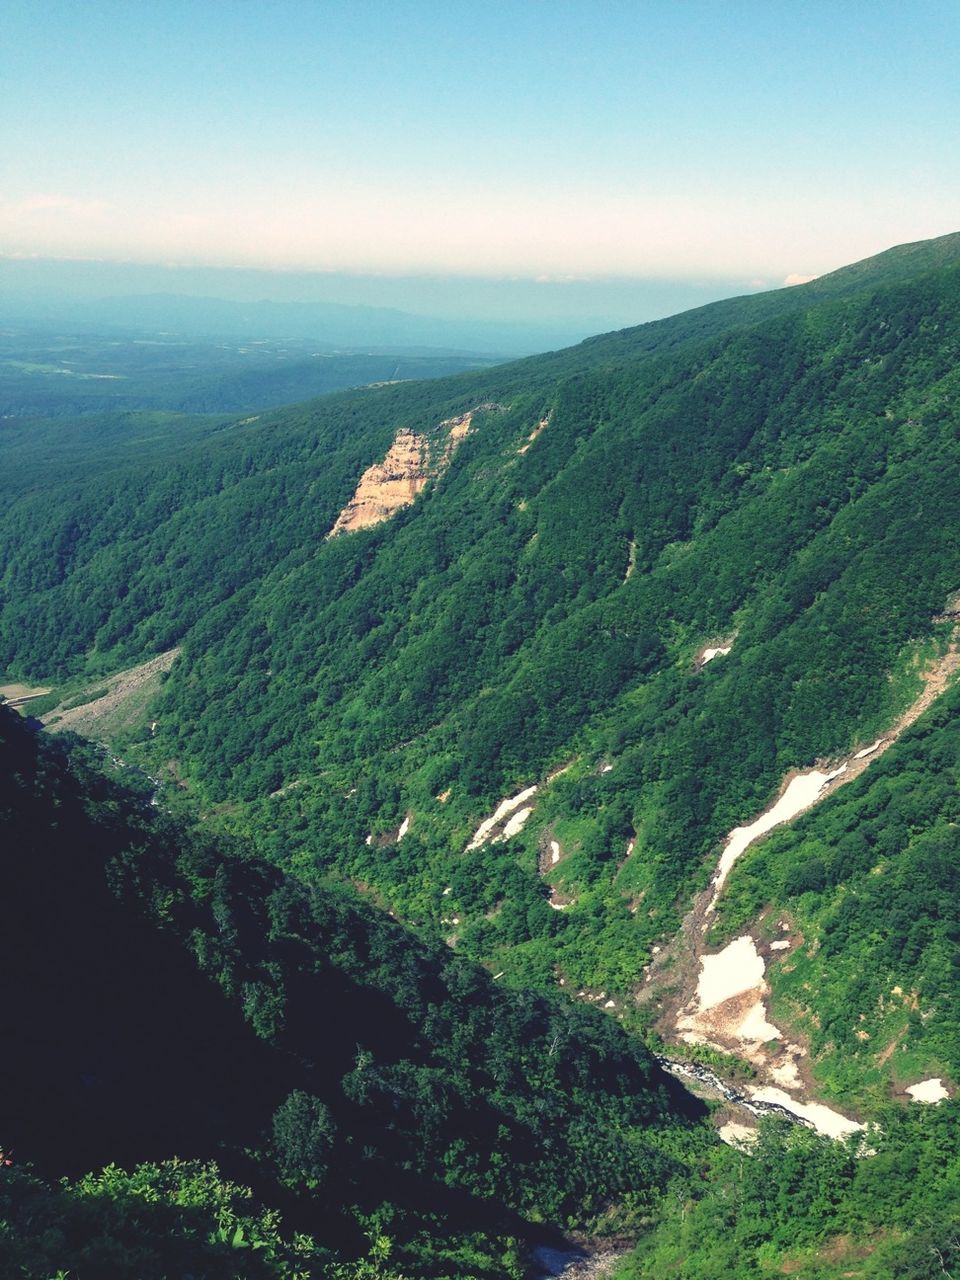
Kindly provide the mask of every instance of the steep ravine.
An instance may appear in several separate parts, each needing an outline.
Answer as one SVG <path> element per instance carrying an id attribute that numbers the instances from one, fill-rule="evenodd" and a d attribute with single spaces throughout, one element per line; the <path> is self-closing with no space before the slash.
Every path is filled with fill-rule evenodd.
<path id="1" fill-rule="evenodd" d="M 661 1008 L 656 1027 L 667 1044 L 704 1045 L 748 1060 L 757 1073 L 755 1082 L 735 1089 L 707 1070 L 710 1080 L 702 1080 L 733 1102 L 752 1110 L 781 1109 L 825 1134 L 840 1138 L 864 1126 L 816 1099 L 807 1051 L 800 1038 L 770 1021 L 768 1002 L 770 990 L 766 977 L 768 963 L 785 956 L 797 945 L 786 920 L 777 921 L 779 936 L 768 942 L 746 933 L 714 952 L 705 941 L 725 881 L 739 857 L 755 842 L 777 826 L 794 819 L 870 767 L 937 698 L 960 669 L 960 651 L 956 636 L 942 657 L 929 664 L 921 674 L 922 692 L 884 736 L 837 761 L 786 777 L 776 801 L 753 822 L 728 833 L 712 882 L 696 899 L 676 939 L 655 958 L 647 973 L 641 1002 L 657 1001 Z M 684 1064 L 664 1059 L 662 1064 L 683 1077 L 692 1073 Z"/>

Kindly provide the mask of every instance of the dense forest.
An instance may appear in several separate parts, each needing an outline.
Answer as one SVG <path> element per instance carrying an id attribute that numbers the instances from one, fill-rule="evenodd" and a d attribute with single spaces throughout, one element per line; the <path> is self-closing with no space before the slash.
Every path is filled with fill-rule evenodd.
<path id="1" fill-rule="evenodd" d="M 773 1012 L 807 1044 L 816 1088 L 865 1118 L 872 1152 L 768 1120 L 753 1154 L 717 1146 L 689 1098 L 656 1069 L 643 1042 L 663 1031 L 642 985 L 713 869 L 724 835 L 762 812 L 791 772 L 852 753 L 888 733 L 956 644 L 960 533 L 949 515 L 960 503 L 960 235 L 893 251 L 801 287 L 723 303 L 494 369 L 348 392 L 245 419 L 136 414 L 3 424 L 0 481 L 0 671 L 54 689 L 29 707 L 54 730 L 124 669 L 169 653 L 148 708 L 109 741 L 162 785 L 157 805 L 133 800 L 90 749 L 7 728 L 23 783 L 9 810 L 43 845 L 19 920 L 36 920 L 52 883 L 63 887 L 64 939 L 75 927 L 69 903 L 115 914 L 119 938 L 137 910 L 163 927 L 149 946 L 174 948 L 184 1010 L 216 998 L 218 1014 L 197 1014 L 243 1069 L 236 1082 L 271 1081 L 236 1109 L 250 1124 L 242 1133 L 182 1105 L 176 1071 L 166 1069 L 171 1146 L 95 1144 L 69 1161 L 56 1139 L 57 1121 L 16 1136 L 44 1179 L 62 1172 L 79 1207 L 88 1169 L 115 1157 L 169 1195 L 169 1158 L 194 1161 L 182 1177 L 250 1188 L 271 1219 L 276 1258 L 306 1232 L 305 1266 L 360 1266 L 364 1228 L 393 1245 L 392 1265 L 411 1275 L 521 1275 L 539 1227 L 642 1239 L 623 1275 L 755 1276 L 789 1263 L 791 1274 L 941 1275 L 958 1253 L 953 1101 L 931 1109 L 904 1102 L 903 1085 L 922 1074 L 960 1080 L 960 1040 L 952 1000 L 960 959 L 955 900 L 958 749 L 951 684 L 890 750 L 803 818 L 750 849 L 730 878 L 709 938 L 717 946 L 768 918 L 787 918 L 802 942 L 769 969 Z M 431 463 L 423 492 L 388 521 L 330 538 L 336 517 L 403 428 L 426 440 Z M 524 794 L 523 820 L 475 834 L 504 798 Z M 44 826 L 60 785 L 73 795 L 77 820 Z M 25 922 L 20 947 L 55 956 Z M 468 413 L 469 431 L 453 452 L 449 425 Z M 91 957 L 91 975 L 116 968 L 115 953 Z M 145 975 L 165 967 L 159 950 L 137 962 Z M 66 848 L 95 850 L 82 867 Z M 46 1087 L 28 1068 L 21 1087 Z"/>
<path id="2" fill-rule="evenodd" d="M 294 1259 L 309 1275 L 336 1250 L 355 1256 L 368 1232 L 391 1239 L 400 1266 L 412 1250 L 423 1275 L 462 1265 L 490 1275 L 518 1274 L 530 1242 L 552 1239 L 551 1228 L 625 1230 L 643 1220 L 666 1186 L 712 1145 L 697 1105 L 655 1065 L 646 1049 L 600 1012 L 556 997 L 511 992 L 442 946 L 428 946 L 341 886 L 308 887 L 250 856 L 243 847 L 166 817 L 81 740 L 38 738 L 12 711 L 0 711 L 7 1018 L 15 1037 L 2 1062 L 4 1093 L 19 1104 L 4 1120 L 3 1148 L 16 1154 L 0 1192 L 16 1227 L 34 1222 L 39 1175 L 68 1172 L 76 1181 L 49 1192 L 23 1266 L 78 1267 L 79 1276 L 163 1274 L 150 1249 L 174 1265 L 179 1207 L 196 1217 L 195 1232 L 222 1216 L 231 1229 L 210 1255 L 211 1274 L 228 1274 L 232 1229 L 265 1234 L 276 1260 L 261 1273 L 284 1275 Z M 78 1247 L 99 1197 L 117 1206 L 106 1215 L 115 1239 Z M 292 1225 L 285 1235 L 263 1209 L 245 1209 L 236 1178 Z M 134 1173 L 84 1178 L 84 1170 L 113 1162 L 138 1167 Z M 140 1196 L 153 1241 L 135 1239 Z M 320 1239 L 300 1242 L 292 1226 Z"/>
<path id="3" fill-rule="evenodd" d="M 320 343 L 315 338 L 259 336 L 256 328 L 217 339 L 189 336 L 194 330 L 165 326 L 109 325 L 105 331 L 74 331 L 62 320 L 30 325 L 11 324 L 6 323 L 0 333 L 0 419 L 55 418 L 140 412 L 247 414 L 354 386 L 434 377 L 496 364 L 496 357 L 416 347 L 372 346 L 369 336 L 361 349 L 340 341 Z"/>
<path id="4" fill-rule="evenodd" d="M 0 1186 L 0 1258 L 9 1276 L 295 1276 L 353 1280 L 410 1276 L 521 1277 L 537 1243 L 563 1243 L 550 1224 L 641 1236 L 622 1276 L 760 1276 L 770 1258 L 788 1258 L 794 1275 L 928 1276 L 960 1254 L 955 1105 L 910 1115 L 889 1105 L 879 1111 L 872 1155 L 772 1120 L 749 1156 L 712 1141 L 693 1101 L 659 1073 L 642 1047 L 600 1012 L 568 1002 L 499 990 L 481 970 L 421 942 L 338 886 L 309 890 L 249 856 L 249 850 L 158 813 L 147 791 L 80 740 L 40 738 L 9 711 L 0 715 L 7 955 L 6 1009 L 14 1038 L 1 1068 L 5 1092 L 20 1104 L 5 1120 Z"/>
<path id="5" fill-rule="evenodd" d="M 226 824 L 310 878 L 336 874 L 374 886 L 405 918 L 442 932 L 444 914 L 463 921 L 458 945 L 518 980 L 552 984 L 557 968 L 576 984 L 629 990 L 721 835 L 763 804 L 785 773 L 884 727 L 907 694 L 898 672 L 960 582 L 960 545 L 945 512 L 960 496 L 951 390 L 957 362 L 959 270 L 949 267 L 831 301 L 826 281 L 803 310 L 801 289 L 785 291 L 788 314 L 743 326 L 704 339 L 702 318 L 662 323 L 667 354 L 657 355 L 644 326 L 627 360 L 624 334 L 480 375 L 341 395 L 213 430 L 188 419 L 166 430 L 116 424 L 94 450 L 88 432 L 24 487 L 23 476 L 48 433 L 15 429 L 5 476 L 2 660 L 9 671 L 48 680 L 99 674 L 180 644 L 145 750 L 158 769 L 168 760 L 204 804 L 221 806 Z M 383 456 L 400 424 L 427 433 L 477 403 L 488 404 L 444 476 L 390 522 L 330 541 L 325 538 L 364 466 Z M 543 793 L 524 837 L 461 856 L 473 828 L 506 795 L 573 760 L 573 767 Z M 552 912 L 535 864 L 547 838 L 565 850 L 555 885 L 575 905 Z M 736 633 L 732 653 L 699 673 L 692 663 L 699 644 Z M 409 813 L 412 823 L 401 846 L 387 839 Z"/>

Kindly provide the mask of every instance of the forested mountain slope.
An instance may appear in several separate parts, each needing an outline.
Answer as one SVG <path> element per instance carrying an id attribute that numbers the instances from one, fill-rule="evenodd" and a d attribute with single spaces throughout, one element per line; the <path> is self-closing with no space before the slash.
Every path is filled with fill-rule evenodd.
<path id="1" fill-rule="evenodd" d="M 106 774 L 103 756 L 75 742 L 43 740 L 6 711 L 0 713 L 0 826 L 3 836 L 6 1046 L 2 1065 L 5 1097 L 18 1099 L 5 1113 L 0 1162 L 0 1269 L 12 1276 L 143 1277 L 322 1277 L 326 1280 L 441 1276 L 516 1280 L 531 1273 L 529 1245 L 550 1235 L 541 1217 L 640 1234 L 640 1246 L 623 1275 L 760 1276 L 774 1257 L 802 1277 L 907 1275 L 926 1280 L 957 1259 L 956 1107 L 883 1110 L 871 1159 L 798 1128 L 770 1128 L 751 1157 L 708 1141 L 703 1127 L 685 1118 L 642 1050 L 600 1012 L 505 992 L 449 955 L 417 945 L 395 925 L 336 888 L 307 891 L 232 846 L 159 815 L 144 791 Z M 82 1174 L 104 1160 L 147 1163 Z"/>
<path id="2" fill-rule="evenodd" d="M 43 424 L 44 449 L 33 454 L 35 424 L 6 425 L 3 435 L 3 664 L 17 668 L 53 671 L 94 644 L 107 652 L 120 640 L 129 652 L 144 653 L 150 636 L 136 631 L 147 619 L 181 612 L 166 603 L 173 574 L 191 584 L 203 605 L 278 567 L 286 553 L 304 558 L 316 552 L 318 531 L 328 529 L 362 467 L 382 458 L 399 424 L 430 431 L 440 421 L 483 402 L 510 401 L 522 418 L 527 403 L 547 402 L 594 371 L 616 399 L 635 391 L 651 399 L 699 373 L 712 356 L 707 338 L 807 310 L 812 304 L 925 273 L 960 254 L 960 235 L 891 251 L 801 287 L 713 304 L 674 318 L 590 340 L 564 352 L 529 358 L 487 373 L 331 396 L 314 404 L 235 423 L 164 427 L 164 438 L 150 418 L 152 447 L 145 457 L 136 455 L 144 434 L 134 416 L 107 419 L 110 450 L 105 454 L 100 424 Z M 235 508 L 248 522 L 244 542 L 252 544 L 249 561 L 239 575 L 221 560 L 224 547 L 237 551 L 229 516 Z M 79 600 L 104 577 L 117 582 L 113 600 L 102 591 L 84 620 Z M 40 618 L 51 613 L 80 628 L 61 642 L 53 622 L 44 628 Z M 162 624 L 173 635 L 184 634 L 195 614 L 190 609 Z M 565 454 L 539 444 L 540 466 L 565 462 Z M 699 354 L 675 366 L 661 356 L 692 349 Z M 777 333 L 763 345 L 766 364 L 777 361 Z M 580 427 L 593 432 L 597 416 L 588 410 Z M 661 376 L 640 373 L 654 356 Z M 672 403 L 662 405 L 668 423 Z M 264 525 L 264 509 L 274 518 Z"/>
<path id="3" fill-rule="evenodd" d="M 334 886 L 307 889 L 224 840 L 212 840 L 170 819 L 114 776 L 88 747 L 33 735 L 12 712 L 0 712 L 0 820 L 3 836 L 6 1049 L 2 1061 L 3 1094 L 18 1101 L 4 1113 L 2 1146 L 47 1174 L 78 1173 L 111 1161 L 211 1160 L 320 1240 L 302 1261 L 319 1269 L 325 1247 L 356 1253 L 364 1225 L 381 1224 L 425 1274 L 461 1263 L 468 1274 L 508 1275 L 536 1234 L 598 1222 L 628 1229 L 650 1210 L 662 1188 L 710 1145 L 707 1130 L 692 1119 L 698 1107 L 654 1065 L 646 1050 L 600 1013 L 559 999 L 510 993 L 441 946 L 421 946 L 396 923 Z M 83 1223 L 44 1240 L 38 1228 L 31 1263 L 80 1268 L 78 1276 L 128 1275 L 143 1262 L 80 1251 Z M 0 1168 L 0 1205 L 28 1225 L 36 1186 Z M 205 1181 L 192 1167 L 141 1176 L 143 1194 L 151 1187 Z M 159 1217 L 155 1249 L 175 1248 Z M 125 1247 L 135 1248 L 137 1233 L 120 1227 Z"/>
<path id="4" fill-rule="evenodd" d="M 803 287 L 725 303 L 485 372 L 348 393 L 239 421 L 135 416 L 4 428 L 0 491 L 0 671 L 60 687 L 35 712 L 82 699 L 121 668 L 178 649 L 157 699 L 123 740 L 123 752 L 169 782 L 160 811 L 102 774 L 103 762 L 3 721 L 7 953 L 23 962 L 12 1018 L 26 1052 L 4 1058 L 8 1094 L 26 1100 L 0 1139 L 53 1175 L 110 1160 L 211 1159 L 321 1241 L 301 1248 L 302 1267 L 335 1267 L 323 1247 L 359 1254 L 361 1227 L 396 1238 L 408 1275 L 518 1276 L 538 1226 L 643 1233 L 634 1275 L 764 1275 L 772 1262 L 796 1275 L 943 1275 L 957 1256 L 955 1115 L 960 1053 L 954 1002 L 960 935 L 956 918 L 957 632 L 960 609 L 960 236 L 890 251 Z M 872 1127 L 866 1139 L 831 1145 L 800 1127 L 765 1133 L 753 1157 L 716 1148 L 630 1031 L 671 1028 L 693 980 L 683 949 L 727 835 L 758 817 L 796 770 L 861 760 L 807 815 L 747 849 L 703 920 L 695 955 L 741 938 L 764 947 L 770 1018 L 801 1047 L 807 1086 Z M 232 1197 L 212 1175 L 161 1168 L 144 1186 L 190 1184 L 207 1214 Z M 376 523 L 349 533 L 337 519 L 362 488 L 376 509 L 376 484 L 395 486 Z M 296 1244 L 242 1211 L 243 1231 L 271 1234 L 262 1274 L 283 1274 Z M 20 1240 L 41 1189 L 24 1174 L 3 1204 Z M 925 1075 L 951 1100 L 923 1108 L 903 1092 Z M 217 1087 L 223 1051 L 238 1067 L 227 1109 Z M 101 1184 L 64 1190 L 78 1215 Z M 166 809 L 199 812 L 202 829 L 176 821 Z M 172 1024 L 195 1046 L 185 1063 Z M 776 1070 L 780 1041 L 760 1048 Z"/>
<path id="5" fill-rule="evenodd" d="M 139 452 L 119 429 L 104 453 L 91 436 L 33 470 L 27 429 L 3 478 L 0 662 L 12 674 L 47 680 L 103 672 L 181 645 L 138 751 L 189 789 L 213 821 L 253 838 L 265 855 L 311 884 L 333 875 L 375 893 L 405 919 L 520 985 L 567 986 L 632 1021 L 651 950 L 671 938 L 726 833 L 760 813 L 790 770 L 863 747 L 888 729 L 916 693 L 918 665 L 953 643 L 949 599 L 960 587 L 958 411 L 960 236 L 892 251 L 802 287 L 721 304 L 479 374 L 340 395 L 213 429 L 185 423 Z M 431 476 L 415 502 L 373 527 L 328 538 L 363 474 L 386 457 L 401 430 L 425 440 Z M 729 881 L 741 922 L 781 893 L 850 891 L 847 873 L 818 853 L 824 872 L 747 891 L 750 857 Z M 858 1003 L 859 970 L 874 959 L 866 925 L 857 947 L 836 950 L 830 999 L 844 1016 Z M 919 1010 L 914 1062 L 960 1072 L 950 1034 Z M 948 926 L 915 935 L 905 955 L 916 969 L 952 962 L 956 943 Z M 506 839 L 470 840 L 501 799 L 535 786 Z M 874 781 L 870 771 L 808 819 L 823 823 Z M 880 1090 L 897 1083 L 870 1031 L 866 1049 Z M 834 903 L 820 897 L 800 903 L 818 939 Z M 863 1080 L 830 1067 L 826 1087 L 857 1097 Z M 469 432 L 452 454 L 449 423 L 474 410 Z M 885 773 L 910 750 L 908 737 L 872 768 Z M 826 987 L 797 1016 L 825 1019 Z M 730 652 L 698 662 L 706 647 Z"/>

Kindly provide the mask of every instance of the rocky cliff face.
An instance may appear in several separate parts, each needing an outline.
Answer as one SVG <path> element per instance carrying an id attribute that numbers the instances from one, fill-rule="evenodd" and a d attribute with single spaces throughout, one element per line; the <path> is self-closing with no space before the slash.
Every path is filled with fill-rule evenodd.
<path id="1" fill-rule="evenodd" d="M 407 428 L 401 428 L 383 461 L 368 468 L 362 475 L 352 498 L 342 510 L 328 536 L 333 536 L 377 524 L 391 517 L 395 512 L 412 503 L 429 478 L 427 466 L 428 451 L 426 438 Z"/>
<path id="2" fill-rule="evenodd" d="M 429 479 L 436 477 L 446 469 L 458 445 L 470 432 L 474 415 L 479 410 L 475 409 L 460 416 L 440 422 L 437 429 L 438 439 L 432 451 L 427 437 L 407 428 L 400 428 L 383 461 L 369 467 L 362 475 L 352 498 L 342 510 L 327 537 L 375 525 L 389 519 L 399 510 L 412 503 Z M 483 405 L 478 409 L 487 409 L 495 406 Z"/>

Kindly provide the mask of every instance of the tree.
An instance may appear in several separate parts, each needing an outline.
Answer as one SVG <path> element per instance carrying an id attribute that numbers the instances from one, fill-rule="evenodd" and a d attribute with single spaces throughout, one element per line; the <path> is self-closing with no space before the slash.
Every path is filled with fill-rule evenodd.
<path id="1" fill-rule="evenodd" d="M 284 1175 L 291 1181 L 304 1182 L 311 1188 L 317 1187 L 326 1179 L 330 1165 L 330 1155 L 334 1144 L 336 1128 L 330 1110 L 319 1099 L 300 1090 L 294 1090 L 274 1113 L 273 1124 L 274 1150 Z"/>

